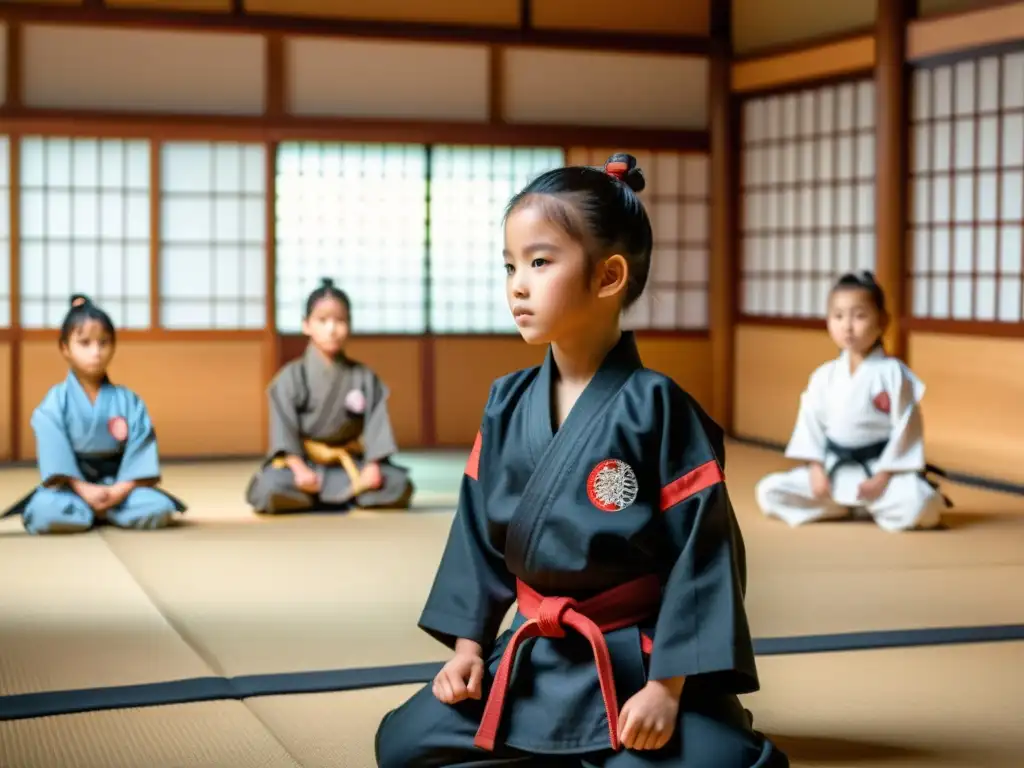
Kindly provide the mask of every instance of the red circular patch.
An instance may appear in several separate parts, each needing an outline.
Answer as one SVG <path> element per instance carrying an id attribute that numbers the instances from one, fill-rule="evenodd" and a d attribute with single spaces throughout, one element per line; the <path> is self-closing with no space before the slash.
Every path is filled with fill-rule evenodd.
<path id="1" fill-rule="evenodd" d="M 108 420 L 108 430 L 112 437 L 119 441 L 125 441 L 128 436 L 128 425 L 126 420 L 121 415 Z"/>
<path id="2" fill-rule="evenodd" d="M 876 408 L 876 409 L 885 414 L 889 414 L 891 411 L 891 401 L 887 392 L 881 392 L 873 398 L 873 404 Z"/>
<path id="3" fill-rule="evenodd" d="M 636 476 L 631 467 L 626 463 L 617 459 L 609 459 L 599 462 L 593 469 L 587 479 L 587 494 L 593 505 L 604 512 L 617 512 L 631 505 L 636 499 L 638 488 Z"/>

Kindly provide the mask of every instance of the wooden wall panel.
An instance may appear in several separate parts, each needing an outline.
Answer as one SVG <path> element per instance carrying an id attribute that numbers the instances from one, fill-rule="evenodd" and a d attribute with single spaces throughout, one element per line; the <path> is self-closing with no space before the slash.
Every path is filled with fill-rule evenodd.
<path id="1" fill-rule="evenodd" d="M 923 405 L 928 460 L 945 468 L 983 477 L 1024 484 L 1024 465 L 1021 461 L 1021 448 L 1024 429 L 1024 340 L 990 338 L 914 332 L 909 336 L 908 362 L 927 387 Z"/>
<path id="2" fill-rule="evenodd" d="M 819 330 L 776 327 L 743 324 L 736 327 L 734 379 L 734 430 L 737 435 L 778 443 L 786 443 L 792 432 L 799 405 L 799 396 L 806 386 L 811 373 L 822 364 L 839 354 L 823 327 Z"/>
<path id="3" fill-rule="evenodd" d="M 674 3 L 663 0 L 631 0 L 626 13 L 620 0 L 532 0 L 532 25 L 539 29 L 584 29 L 661 34 L 709 35 L 710 7 L 711 0 L 678 0 Z"/>
<path id="4" fill-rule="evenodd" d="M 518 336 L 504 338 L 436 337 L 434 343 L 435 376 L 433 385 L 437 440 L 439 446 L 469 446 L 479 426 L 479 420 L 492 382 L 497 378 L 513 371 L 540 364 L 544 358 L 546 347 L 528 345 Z M 708 409 L 711 400 L 710 349 L 708 339 L 646 335 L 641 332 L 638 336 L 639 351 L 645 366 L 670 376 Z"/>
<path id="5" fill-rule="evenodd" d="M 826 2 L 809 2 L 802 0 L 732 0 L 732 39 L 734 52 L 741 55 L 767 49 L 804 43 L 844 34 L 868 30 L 874 24 L 877 0 L 830 0 Z"/>
<path id="6" fill-rule="evenodd" d="M 120 339 L 110 374 L 112 379 L 136 391 L 145 401 L 157 430 L 161 453 L 164 457 L 185 456 L 255 455 L 264 451 L 262 340 L 185 341 Z M 66 378 L 67 368 L 54 340 L 27 340 L 22 342 L 19 375 L 21 388 L 20 451 L 21 459 L 34 459 L 35 443 L 30 424 L 31 413 L 52 386 Z"/>
<path id="7" fill-rule="evenodd" d="M 12 362 L 11 355 L 12 351 L 11 342 L 0 342 L 0 461 L 9 461 L 13 454 L 11 440 L 13 432 L 11 422 L 11 389 L 7 383 L 13 380 Z"/>
<path id="8" fill-rule="evenodd" d="M 23 101 L 26 107 L 105 110 L 143 110 L 149 112 L 239 115 L 260 115 L 264 108 L 265 37 L 258 35 L 79 27 L 60 25 L 26 25 L 23 31 Z"/>
<path id="9" fill-rule="evenodd" d="M 501 26 L 518 26 L 520 0 L 428 0 L 375 0 L 371 3 L 364 0 L 243 0 L 246 12 L 327 17 L 387 21 L 425 22 Z"/>
<path id="10" fill-rule="evenodd" d="M 708 66 L 706 57 L 567 51 L 509 48 L 505 56 L 504 114 L 507 121 L 517 123 L 557 123 L 583 125 L 613 125 L 658 128 L 705 129 L 707 124 L 707 88 Z"/>
<path id="11" fill-rule="evenodd" d="M 320 38 L 296 38 L 285 41 L 285 74 L 288 112 L 301 115 L 393 118 L 398 119 L 487 121 L 489 114 L 489 52 L 486 46 L 411 43 Z M 358 73 L 358 76 L 338 77 L 341 72 Z"/>
<path id="12" fill-rule="evenodd" d="M 712 390 L 711 355 L 710 341 L 706 338 L 675 337 L 669 336 L 646 336 L 640 332 L 638 336 L 638 345 L 641 357 L 645 366 L 669 376 L 710 412 L 712 408 Z"/>
<path id="13" fill-rule="evenodd" d="M 736 62 L 732 66 L 732 82 L 731 87 L 734 92 L 752 92 L 844 75 L 868 70 L 875 65 L 875 38 L 871 34 L 845 40 L 833 42 L 796 51 Z"/>
<path id="14" fill-rule="evenodd" d="M 438 445 L 463 446 L 472 444 L 488 394 L 491 383 L 497 378 L 513 371 L 538 364 L 543 361 L 546 348 L 528 345 L 517 335 L 504 338 L 438 337 L 434 339 L 435 376 L 433 389 L 434 393 L 435 422 Z"/>

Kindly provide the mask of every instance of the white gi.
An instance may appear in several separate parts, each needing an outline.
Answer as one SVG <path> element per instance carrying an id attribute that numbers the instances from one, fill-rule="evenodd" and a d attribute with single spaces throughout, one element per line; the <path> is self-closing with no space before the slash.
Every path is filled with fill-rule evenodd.
<path id="1" fill-rule="evenodd" d="M 756 486 L 756 499 L 765 515 L 779 518 L 791 526 L 848 515 L 851 508 L 863 508 L 883 530 L 894 531 L 935 527 L 939 522 L 945 499 L 919 474 L 925 467 L 922 417 L 918 406 L 926 387 L 901 361 L 887 356 L 881 348 L 870 353 L 852 375 L 847 351 L 823 365 L 813 373 L 801 398 L 797 421 L 785 454 L 788 458 L 808 462 L 821 462 L 831 478 L 831 499 L 814 499 L 808 465 L 767 475 Z M 878 443 L 886 444 L 878 456 L 864 461 L 873 474 L 884 471 L 893 474 L 885 490 L 875 501 L 858 500 L 858 486 L 868 477 L 862 466 L 849 462 L 835 468 L 840 458 L 827 447 L 827 440 L 843 448 L 856 448 Z"/>

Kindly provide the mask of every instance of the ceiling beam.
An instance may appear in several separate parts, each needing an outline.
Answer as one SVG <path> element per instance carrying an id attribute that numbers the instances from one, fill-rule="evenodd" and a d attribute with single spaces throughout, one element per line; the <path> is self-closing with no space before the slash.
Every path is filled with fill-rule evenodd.
<path id="1" fill-rule="evenodd" d="M 428 42 L 580 49 L 597 51 L 638 52 L 701 56 L 710 53 L 711 43 L 709 37 L 686 35 L 646 35 L 637 33 L 555 30 L 514 27 L 489 27 L 448 24 L 313 18 L 241 12 L 211 13 L 83 6 L 48 6 L 19 4 L 0 6 L 0 19 L 30 23 L 248 33 L 280 33 L 299 36 L 367 38 Z"/>

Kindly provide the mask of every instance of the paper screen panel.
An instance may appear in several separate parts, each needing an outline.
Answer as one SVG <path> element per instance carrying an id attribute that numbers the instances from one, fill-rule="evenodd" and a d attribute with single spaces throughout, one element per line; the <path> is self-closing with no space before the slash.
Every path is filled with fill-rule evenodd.
<path id="1" fill-rule="evenodd" d="M 63 321 L 72 293 L 83 293 L 108 312 L 117 328 L 147 328 L 150 322 L 150 152 L 149 141 L 29 136 L 21 139 L 20 205 L 20 270 L 21 326 L 28 328 L 56 328 Z"/>

